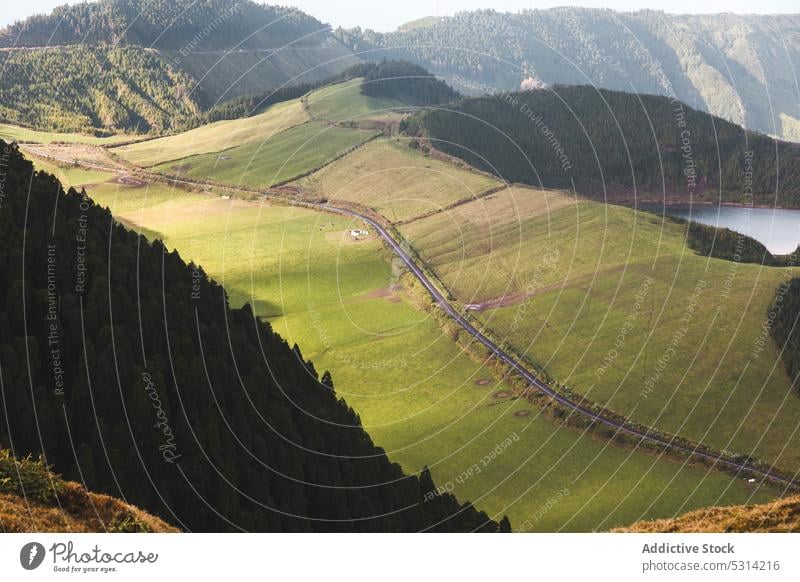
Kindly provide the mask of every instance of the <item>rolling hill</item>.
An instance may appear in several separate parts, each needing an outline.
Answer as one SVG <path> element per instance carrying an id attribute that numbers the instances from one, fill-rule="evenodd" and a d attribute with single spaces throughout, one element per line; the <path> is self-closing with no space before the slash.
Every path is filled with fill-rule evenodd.
<path id="1" fill-rule="evenodd" d="M 793 496 L 765 504 L 724 507 L 714 507 L 693 511 L 672 519 L 639 522 L 628 527 L 613 530 L 619 532 L 644 533 L 781 533 L 800 531 L 800 497 Z"/>
<path id="2" fill-rule="evenodd" d="M 753 132 L 665 97 L 601 90 L 588 86 L 569 86 L 461 100 L 451 107 L 426 111 L 407 123 L 408 132 L 428 137 L 433 146 L 508 181 L 548 187 L 577 188 L 578 192 L 600 200 L 631 203 L 640 200 L 709 202 L 731 202 L 800 207 L 800 146 Z"/>
<path id="3" fill-rule="evenodd" d="M 36 16 L 0 30 L 0 117 L 3 121 L 41 129 L 74 132 L 158 132 L 183 127 L 217 103 L 243 95 L 271 91 L 286 85 L 319 80 L 335 74 L 358 62 L 344 46 L 332 36 L 327 26 L 295 9 L 267 6 L 247 0 L 224 1 L 220 0 L 102 0 L 98 2 L 60 7 L 47 16 Z"/>
<path id="4" fill-rule="evenodd" d="M 754 130 L 792 140 L 800 140 L 800 111 L 797 82 L 793 73 L 800 61 L 800 15 L 739 15 L 733 14 L 677 15 L 648 10 L 631 13 L 573 7 L 505 13 L 487 10 L 459 13 L 453 16 L 426 20 L 387 34 L 358 29 L 336 31 L 344 43 L 366 59 L 397 58 L 419 63 L 463 92 L 481 93 L 519 90 L 522 84 L 592 84 L 602 88 L 667 96 Z"/>
<path id="5" fill-rule="evenodd" d="M 6 176 L 0 204 L 0 328 L 0 359 L 5 393 L 0 410 L 0 443 L 22 457 L 41 453 L 64 477 L 85 483 L 90 489 L 119 496 L 187 531 L 494 531 L 506 528 L 449 494 L 439 495 L 426 468 L 418 476 L 406 476 L 364 432 L 359 417 L 337 396 L 330 373 L 319 375 L 297 346 L 291 347 L 268 326 L 257 319 L 249 305 L 230 310 L 227 294 L 196 265 L 187 263 L 159 242 L 150 243 L 115 223 L 109 213 L 75 190 L 64 191 L 53 175 L 35 171 L 14 146 L 0 142 Z"/>

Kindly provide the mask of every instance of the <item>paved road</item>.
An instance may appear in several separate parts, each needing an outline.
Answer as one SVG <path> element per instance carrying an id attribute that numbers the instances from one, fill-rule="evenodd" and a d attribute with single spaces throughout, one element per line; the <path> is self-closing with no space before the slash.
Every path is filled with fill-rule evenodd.
<path id="1" fill-rule="evenodd" d="M 570 399 L 541 381 L 529 370 L 523 366 L 513 357 L 503 350 L 472 325 L 458 310 L 453 307 L 401 246 L 379 223 L 367 216 L 353 211 L 324 204 L 301 203 L 301 205 L 360 219 L 373 228 L 429 292 L 439 306 L 443 310 L 474 338 L 490 350 L 494 356 L 511 367 L 523 378 L 532 385 L 567 408 L 621 433 L 626 433 L 650 442 L 669 447 L 718 464 L 733 469 L 761 476 L 788 486 L 800 487 L 800 481 L 774 471 L 766 470 L 749 463 L 740 463 L 715 454 L 695 449 L 677 442 L 666 436 L 648 434 L 646 430 L 625 424 L 614 418 L 605 416 Z"/>
<path id="2" fill-rule="evenodd" d="M 668 446 L 698 458 L 714 462 L 722 466 L 760 476 L 787 486 L 800 487 L 800 480 L 782 474 L 776 471 L 766 470 L 747 462 L 737 462 L 713 453 L 696 449 L 674 441 L 668 436 L 650 434 L 647 430 L 626 424 L 614 418 L 599 414 L 590 408 L 576 402 L 539 380 L 535 375 L 478 330 L 456 309 L 450 303 L 432 283 L 398 242 L 374 219 L 354 211 L 325 204 L 293 202 L 297 205 L 334 213 L 358 219 L 370 225 L 390 247 L 428 291 L 442 310 L 444 311 L 474 338 L 490 350 L 494 356 L 508 365 L 530 384 L 565 407 L 591 420 L 609 427 L 621 433 L 625 433 L 662 446 Z M 78 164 L 88 168 L 100 169 L 101 167 L 84 161 L 55 158 L 59 161 Z M 203 185 L 203 183 L 182 179 L 170 179 L 174 183 L 179 183 L 192 186 Z M 153 173 L 154 178 L 164 178 Z M 241 189 L 252 194 L 252 190 Z M 127 173 L 117 169 L 117 173 Z M 114 171 L 109 168 L 101 168 L 109 171 Z"/>

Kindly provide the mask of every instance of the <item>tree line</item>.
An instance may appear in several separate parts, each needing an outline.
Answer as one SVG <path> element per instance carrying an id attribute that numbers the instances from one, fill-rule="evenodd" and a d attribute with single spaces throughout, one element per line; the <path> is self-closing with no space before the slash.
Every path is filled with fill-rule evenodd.
<path id="1" fill-rule="evenodd" d="M 34 47 L 70 45 L 111 46 L 127 45 L 169 50 L 216 50 L 230 48 L 278 48 L 292 42 L 296 46 L 316 45 L 321 40 L 313 34 L 328 29 L 316 19 L 294 8 L 264 5 L 248 0 L 101 0 L 96 2 L 65 5 L 55 8 L 50 14 L 33 16 L 9 26 L 0 33 L 0 47 Z"/>
<path id="2" fill-rule="evenodd" d="M 516 93 L 502 93 L 460 101 L 447 109 L 425 111 L 406 123 L 403 129 L 412 134 L 425 134 L 435 147 L 512 182 L 566 188 L 574 183 L 581 193 L 605 200 L 633 198 L 635 192 L 714 201 L 800 205 L 800 146 L 744 129 L 665 97 L 600 90 L 585 85 Z"/>

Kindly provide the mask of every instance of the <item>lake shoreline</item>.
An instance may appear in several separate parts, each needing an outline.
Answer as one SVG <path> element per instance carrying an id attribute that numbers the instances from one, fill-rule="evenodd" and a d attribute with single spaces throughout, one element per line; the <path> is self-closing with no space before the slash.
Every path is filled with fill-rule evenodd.
<path id="1" fill-rule="evenodd" d="M 774 255 L 785 255 L 795 252 L 800 244 L 800 209 L 729 203 L 712 203 L 706 202 L 684 203 L 661 200 L 657 202 L 640 202 L 631 208 L 657 216 L 676 218 L 717 228 L 725 228 L 742 234 L 756 240 L 765 246 L 768 251 Z"/>

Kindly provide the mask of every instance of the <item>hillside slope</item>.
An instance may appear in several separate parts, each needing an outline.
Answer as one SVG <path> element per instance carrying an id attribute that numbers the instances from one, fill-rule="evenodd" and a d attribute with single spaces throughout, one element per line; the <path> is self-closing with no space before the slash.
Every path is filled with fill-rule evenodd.
<path id="1" fill-rule="evenodd" d="M 418 476 L 406 476 L 364 432 L 358 417 L 336 394 L 330 374 L 319 376 L 311 363 L 253 315 L 250 306 L 229 310 L 226 293 L 198 267 L 189 265 L 159 242 L 151 243 L 115 224 L 110 214 L 76 191 L 64 192 L 53 176 L 35 171 L 13 146 L 0 142 L 6 177 L 0 199 L 0 326 L 0 358 L 4 395 L 0 412 L 0 446 L 13 446 L 18 456 L 41 453 L 66 478 L 85 482 L 90 489 L 125 498 L 187 531 L 416 531 L 420 530 L 497 531 L 498 524 L 448 494 L 438 496 L 427 469 Z"/>
<path id="2" fill-rule="evenodd" d="M 460 13 L 389 33 L 359 30 L 336 31 L 345 43 L 366 58 L 404 58 L 421 64 L 462 91 L 484 92 L 520 89 L 521 82 L 530 76 L 549 84 L 594 84 L 603 88 L 666 95 L 749 128 L 793 140 L 800 140 L 800 109 L 797 83 L 793 73 L 800 61 L 800 15 L 675 15 L 654 11 L 629 13 L 571 7 L 504 13 L 487 10 Z"/>
<path id="3" fill-rule="evenodd" d="M 6 450 L 0 450 L 0 532 L 6 533 L 53 532 L 109 532 L 132 533 L 136 532 L 165 533 L 179 531 L 160 519 L 116 498 L 88 491 L 77 483 L 63 480 L 60 476 L 49 471 L 45 463 L 28 458 L 17 460 Z"/>
<path id="4" fill-rule="evenodd" d="M 650 533 L 769 533 L 796 532 L 800 531 L 800 496 L 792 496 L 765 504 L 724 507 L 715 507 L 693 511 L 675 518 L 640 522 L 627 527 L 613 530 L 619 532 Z"/>
<path id="5" fill-rule="evenodd" d="M 66 131 L 161 131 L 183 127 L 214 104 L 243 95 L 274 90 L 282 86 L 324 79 L 358 62 L 345 47 L 332 36 L 327 25 L 295 9 L 267 6 L 247 0 L 157 0 L 102 0 L 96 3 L 62 6 L 48 15 L 32 17 L 0 31 L 0 119 L 13 123 L 42 129 Z"/>

